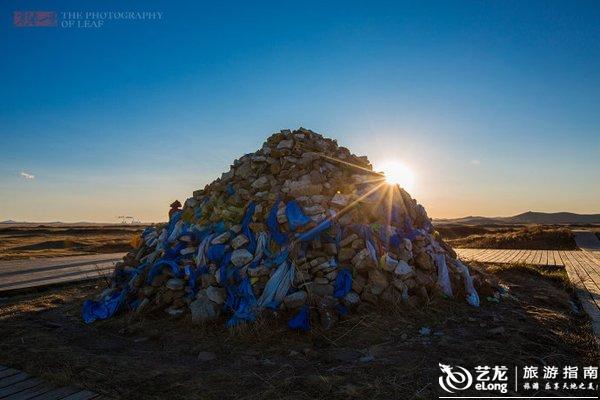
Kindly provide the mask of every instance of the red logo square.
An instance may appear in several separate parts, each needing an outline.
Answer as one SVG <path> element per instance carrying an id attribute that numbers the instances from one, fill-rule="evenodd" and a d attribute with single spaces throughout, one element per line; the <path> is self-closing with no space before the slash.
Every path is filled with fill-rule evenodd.
<path id="1" fill-rule="evenodd" d="M 56 12 L 52 11 L 14 11 L 13 16 L 13 22 L 14 26 L 19 27 L 53 27 L 57 26 L 57 17 Z"/>

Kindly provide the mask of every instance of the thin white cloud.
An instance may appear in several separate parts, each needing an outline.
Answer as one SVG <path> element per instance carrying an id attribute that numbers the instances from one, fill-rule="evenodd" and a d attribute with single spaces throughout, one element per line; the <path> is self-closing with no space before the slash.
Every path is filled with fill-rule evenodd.
<path id="1" fill-rule="evenodd" d="M 476 159 L 472 159 L 470 163 L 473 165 L 480 165 L 480 161 Z"/>
<path id="2" fill-rule="evenodd" d="M 35 179 L 35 175 L 27 173 L 28 172 L 21 171 L 20 176 L 25 179 L 27 180 L 31 180 Z"/>

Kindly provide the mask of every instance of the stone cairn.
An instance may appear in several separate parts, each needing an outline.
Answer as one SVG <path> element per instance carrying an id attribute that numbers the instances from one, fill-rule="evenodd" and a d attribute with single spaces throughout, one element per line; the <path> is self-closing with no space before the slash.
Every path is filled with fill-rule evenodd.
<path id="1" fill-rule="evenodd" d="M 201 323 L 227 314 L 229 326 L 255 320 L 264 309 L 289 310 L 289 327 L 306 331 L 310 326 L 311 315 L 316 315 L 325 329 L 362 302 L 375 305 L 381 302 L 402 303 L 412 306 L 428 302 L 436 294 L 466 300 L 470 305 L 479 306 L 479 298 L 475 288 L 484 283 L 478 276 L 472 277 L 468 268 L 457 259 L 456 254 L 436 233 L 424 209 L 401 187 L 386 183 L 383 174 L 374 172 L 367 158 L 356 156 L 333 140 L 300 127 L 297 131 L 284 130 L 269 137 L 260 150 L 235 160 L 230 170 L 185 201 L 183 208 L 173 213 L 168 224 L 146 228 L 137 242 L 137 248 L 128 254 L 117 264 L 109 287 L 94 300 L 86 300 L 82 314 L 86 322 L 108 318 L 121 309 L 141 313 L 164 311 L 174 317 L 190 313 L 192 322 Z"/>

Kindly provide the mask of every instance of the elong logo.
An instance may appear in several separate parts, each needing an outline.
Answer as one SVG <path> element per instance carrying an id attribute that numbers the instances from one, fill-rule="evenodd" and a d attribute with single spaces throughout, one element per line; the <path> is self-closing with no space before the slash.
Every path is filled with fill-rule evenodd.
<path id="1" fill-rule="evenodd" d="M 473 378 L 471 374 L 468 370 L 464 368 L 459 366 L 453 367 L 439 363 L 439 366 L 441 370 L 445 375 L 439 377 L 439 383 L 442 389 L 449 393 L 454 393 L 454 391 L 460 391 L 468 389 L 473 383 Z M 454 368 L 459 370 L 453 370 Z"/>

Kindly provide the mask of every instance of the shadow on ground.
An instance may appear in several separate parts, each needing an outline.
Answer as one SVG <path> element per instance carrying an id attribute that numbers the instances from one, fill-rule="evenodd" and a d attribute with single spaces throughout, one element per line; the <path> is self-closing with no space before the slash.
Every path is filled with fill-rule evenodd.
<path id="1" fill-rule="evenodd" d="M 424 308 L 414 309 L 405 306 L 360 310 L 325 333 L 316 326 L 308 335 L 289 331 L 283 318 L 264 318 L 257 323 L 235 331 L 227 330 L 223 321 L 205 326 L 193 326 L 188 319 L 171 320 L 161 315 L 142 318 L 125 316 L 87 326 L 80 320 L 81 301 L 99 291 L 94 284 L 64 287 L 43 292 L 6 298 L 0 304 L 0 363 L 38 375 L 57 384 L 73 384 L 114 398 L 145 399 L 235 398 L 340 399 L 352 397 L 378 399 L 431 399 L 440 396 L 438 384 L 439 363 L 469 367 L 480 365 L 505 365 L 509 367 L 531 365 L 595 365 L 599 357 L 587 317 L 573 309 L 571 296 L 564 281 L 521 266 L 514 268 L 501 267 L 494 272 L 510 289 L 511 296 L 500 303 L 484 301 L 479 310 L 457 302 L 437 298 Z M 421 327 L 430 327 L 433 332 L 425 337 L 418 332 Z M 561 393 L 554 391 L 547 394 L 555 396 Z M 562 394 L 574 395 L 573 391 Z"/>

